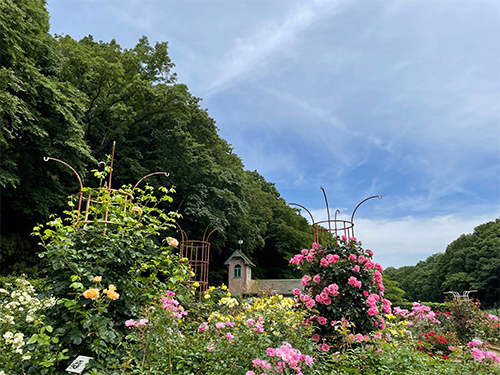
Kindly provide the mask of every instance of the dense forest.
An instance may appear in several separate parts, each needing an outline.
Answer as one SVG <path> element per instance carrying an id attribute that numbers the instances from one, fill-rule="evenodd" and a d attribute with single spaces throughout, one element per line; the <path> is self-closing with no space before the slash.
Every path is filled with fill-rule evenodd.
<path id="1" fill-rule="evenodd" d="M 177 81 L 165 41 L 151 46 L 146 37 L 141 38 L 133 49 L 123 49 L 114 39 L 109 42 L 95 41 L 90 35 L 77 42 L 69 36 L 52 36 L 49 32 L 49 17 L 45 1 L 21 0 L 1 2 L 0 21 L 1 52 L 0 71 L 1 170 L 0 175 L 2 208 L 1 223 L 1 254 L 2 274 L 14 271 L 37 274 L 37 242 L 29 235 L 36 224 L 46 222 L 52 213 L 60 214 L 67 206 L 67 197 L 79 191 L 78 181 L 70 170 L 61 164 L 43 162 L 46 155 L 67 162 L 83 177 L 85 186 L 96 187 L 97 182 L 89 171 L 98 168 L 98 163 L 106 160 L 116 140 L 113 176 L 113 187 L 132 184 L 151 172 L 166 171 L 170 176 L 153 176 L 146 181 L 153 186 L 176 186 L 173 205 L 164 209 L 180 212 L 183 217 L 177 221 L 192 240 L 201 240 L 206 227 L 216 218 L 215 226 L 223 229 L 212 236 L 211 282 L 225 282 L 223 261 L 237 248 L 238 239 L 244 241 L 243 249 L 257 265 L 256 277 L 291 277 L 291 267 L 287 267 L 289 257 L 302 247 L 311 246 L 312 232 L 306 220 L 296 210 L 289 207 L 274 186 L 255 171 L 248 171 L 227 142 L 219 136 L 215 122 L 200 105 L 200 99 L 190 93 L 187 86 Z"/>
<path id="2" fill-rule="evenodd" d="M 465 291 L 477 290 L 470 294 L 470 298 L 479 299 L 484 307 L 500 307 L 500 218 L 496 220 L 477 226 L 471 234 L 463 235 L 448 245 L 445 252 L 434 254 L 413 266 L 407 266 L 398 268 L 388 267 L 384 272 L 384 279 L 391 280 L 399 288 L 405 291 L 403 298 L 409 301 L 443 302 L 445 298 L 451 299 L 452 295 L 444 293 L 453 291 L 461 294 Z"/>
<path id="3" fill-rule="evenodd" d="M 78 193 L 79 185 L 74 175 L 62 164 L 43 161 L 46 156 L 66 161 L 83 177 L 85 186 L 96 187 L 97 182 L 90 172 L 111 153 L 114 140 L 116 144 L 113 185 L 133 184 L 150 172 L 165 171 L 170 177 L 154 176 L 146 180 L 153 186 L 175 186 L 174 203 L 164 209 L 182 214 L 178 222 L 191 239 L 201 239 L 206 227 L 216 218 L 215 226 L 223 229 L 212 236 L 210 283 L 217 284 L 226 281 L 226 270 L 223 263 L 238 246 L 238 240 L 243 239 L 243 250 L 257 266 L 254 272 L 256 278 L 295 277 L 287 262 L 294 253 L 312 243 L 312 229 L 298 211 L 288 206 L 275 187 L 256 171 L 245 170 L 243 163 L 226 141 L 219 136 L 215 122 L 201 105 L 201 99 L 192 95 L 187 86 L 177 81 L 166 41 L 151 45 L 146 37 L 141 38 L 133 49 L 123 49 L 114 39 L 109 42 L 95 41 L 90 35 L 77 42 L 69 36 L 54 36 L 49 33 L 49 15 L 44 0 L 3 0 L 0 4 L 0 145 L 2 152 L 0 174 L 1 200 L 1 224 L 0 261 L 2 274 L 13 272 L 39 275 L 36 238 L 30 236 L 34 225 L 48 221 L 50 214 L 61 214 L 67 207 L 67 197 Z M 474 296 L 491 306 L 499 300 L 500 249 L 500 224 L 498 220 L 477 227 L 473 234 L 462 236 L 450 245 L 443 254 L 436 254 L 414 266 L 387 269 L 384 274 L 388 291 L 407 300 L 443 301 L 445 291 L 479 290 Z M 180 237 L 174 230 L 170 235 Z"/>

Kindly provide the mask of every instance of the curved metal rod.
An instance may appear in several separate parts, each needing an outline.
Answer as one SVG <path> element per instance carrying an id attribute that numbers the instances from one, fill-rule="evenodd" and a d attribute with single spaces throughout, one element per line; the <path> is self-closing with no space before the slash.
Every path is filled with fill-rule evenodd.
<path id="1" fill-rule="evenodd" d="M 295 205 L 301 207 L 303 209 L 310 215 L 312 222 L 311 224 L 314 224 L 315 222 L 313 217 L 309 210 L 305 207 L 299 204 L 295 203 L 289 203 L 288 206 L 293 205 Z"/>
<path id="2" fill-rule="evenodd" d="M 55 158 L 47 157 L 43 157 L 43 160 L 46 162 L 50 160 L 53 160 L 63 164 L 72 170 L 77 177 L 80 185 L 80 191 L 84 190 L 83 189 L 83 185 L 80 177 L 74 168 L 72 167 L 67 163 Z"/>
<path id="3" fill-rule="evenodd" d="M 211 231 L 206 239 L 203 240 L 206 242 L 208 242 L 209 239 L 212 234 L 217 231 L 223 231 L 223 229 L 221 228 L 217 228 Z"/>
<path id="4" fill-rule="evenodd" d="M 169 175 L 169 174 L 165 172 L 156 172 L 149 174 L 140 179 L 134 186 L 132 190 L 132 195 L 133 195 L 135 188 L 145 179 L 153 175 L 160 174 L 164 174 L 167 178 Z"/>
<path id="5" fill-rule="evenodd" d="M 353 224 L 353 219 L 356 212 L 360 205 L 364 203 L 366 201 L 371 199 L 376 198 L 382 199 L 382 196 L 376 195 L 374 196 L 372 196 L 365 199 L 357 205 L 353 212 L 351 216 L 351 221 Z"/>
<path id="6" fill-rule="evenodd" d="M 324 189 L 321 185 L 320 188 L 322 190 L 324 197 L 326 205 L 328 221 L 329 231 L 330 234 L 331 232 L 331 225 L 330 221 L 331 221 L 330 215 L 328 202 L 325 190 Z"/>
<path id="7" fill-rule="evenodd" d="M 207 226 L 204 232 L 203 238 L 203 242 L 204 240 L 205 242 L 206 234 L 209 228 L 212 224 L 213 223 L 219 219 L 217 218 L 216 218 L 212 220 Z"/>
<path id="8" fill-rule="evenodd" d="M 177 225 L 179 233 L 180 231 L 181 233 L 181 242 L 186 242 L 188 240 L 186 232 L 182 229 L 178 223 L 176 222 L 175 224 Z"/>

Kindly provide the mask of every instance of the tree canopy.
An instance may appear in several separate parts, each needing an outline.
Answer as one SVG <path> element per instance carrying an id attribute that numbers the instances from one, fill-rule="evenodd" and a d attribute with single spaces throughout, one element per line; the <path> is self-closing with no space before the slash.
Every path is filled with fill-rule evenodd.
<path id="1" fill-rule="evenodd" d="M 461 294 L 465 291 L 476 290 L 478 291 L 470 294 L 471 298 L 476 298 L 480 300 L 483 306 L 488 307 L 498 305 L 500 298 L 500 217 L 494 221 L 477 226 L 472 234 L 464 234 L 448 245 L 445 252 L 435 254 L 413 266 L 407 266 L 396 269 L 392 267 L 387 268 L 384 273 L 387 278 L 397 282 L 400 288 L 406 292 L 405 298 L 410 301 L 442 302 L 447 296 L 452 297 L 444 293 L 453 291 Z"/>
<path id="2" fill-rule="evenodd" d="M 0 65 L 0 108 L 2 160 L 0 175 L 2 206 L 1 229 L 2 233 L 1 254 L 2 270 L 36 271 L 36 243 L 29 236 L 35 224 L 47 221 L 50 213 L 59 213 L 66 208 L 67 196 L 78 192 L 79 187 L 73 174 L 59 163 L 44 163 L 43 157 L 48 156 L 68 162 L 82 176 L 85 186 L 93 186 L 91 170 L 111 153 L 113 141 L 116 145 L 113 175 L 113 187 L 134 183 L 151 172 L 162 171 L 169 173 L 169 177 L 154 176 L 146 181 L 153 185 L 175 186 L 174 203 L 169 209 L 183 214 L 178 223 L 191 239 L 202 239 L 205 228 L 216 218 L 216 225 L 224 230 L 211 237 L 213 258 L 211 266 L 213 282 L 225 282 L 224 260 L 234 251 L 238 239 L 244 239 L 244 252 L 260 266 L 255 275 L 263 277 L 284 277 L 293 275 L 288 265 L 288 257 L 300 247 L 311 246 L 312 233 L 307 221 L 285 203 L 274 186 L 257 173 L 245 170 L 241 160 L 226 141 L 220 137 L 214 120 L 200 104 L 201 100 L 190 93 L 186 85 L 178 83 L 168 51 L 168 42 L 160 42 L 152 46 L 146 37 L 142 37 L 133 49 L 124 49 L 115 41 L 97 41 L 90 35 L 78 41 L 68 36 L 54 36 L 49 33 L 49 17 L 44 0 L 5 0 L 0 3 L 1 58 Z"/>

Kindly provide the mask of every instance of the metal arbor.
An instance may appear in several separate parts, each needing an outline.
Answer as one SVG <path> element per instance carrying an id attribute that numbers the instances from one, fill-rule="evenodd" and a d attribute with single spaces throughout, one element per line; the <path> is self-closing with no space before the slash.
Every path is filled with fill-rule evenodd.
<path id="1" fill-rule="evenodd" d="M 462 300 L 469 301 L 470 299 L 470 293 L 476 292 L 479 290 L 470 290 L 468 291 L 463 291 L 463 294 L 461 295 L 457 292 L 454 291 L 444 292 L 444 294 L 452 294 L 454 298 L 454 299 L 459 300 L 464 299 Z"/>
<path id="2" fill-rule="evenodd" d="M 178 226 L 181 233 L 181 240 L 179 245 L 180 251 L 180 257 L 188 259 L 191 270 L 195 275 L 189 280 L 190 285 L 196 282 L 199 284 L 199 297 L 201 301 L 201 296 L 208 288 L 208 279 L 210 255 L 210 247 L 211 245 L 209 241 L 210 237 L 213 233 L 223 229 L 221 228 L 215 228 L 207 234 L 210 227 L 217 219 L 213 219 L 206 228 L 202 240 L 189 240 L 185 231 L 181 229 L 179 225 Z"/>
<path id="3" fill-rule="evenodd" d="M 76 223 L 77 229 L 80 224 L 80 220 L 83 216 L 83 223 L 89 223 L 98 220 L 106 224 L 111 224 L 115 222 L 109 220 L 109 210 L 111 205 L 113 205 L 113 196 L 120 195 L 124 196 L 123 203 L 123 213 L 126 214 L 128 209 L 133 210 L 130 204 L 133 200 L 133 194 L 137 186 L 145 179 L 153 175 L 161 174 L 168 177 L 170 175 L 165 172 L 155 172 L 147 175 L 140 179 L 134 186 L 131 193 L 126 192 L 122 190 L 112 188 L 112 180 L 114 157 L 116 142 L 114 142 L 112 152 L 109 178 L 103 188 L 84 188 L 80 177 L 76 170 L 67 163 L 58 159 L 49 157 L 44 157 L 44 161 L 56 161 L 70 168 L 76 176 L 80 185 L 78 209 L 78 215 Z M 105 193 L 106 197 L 104 204 L 100 201 L 94 198 L 95 194 Z M 99 220 L 96 213 L 100 213 L 102 216 Z M 96 207 L 99 203 L 102 207 Z M 96 208 L 94 211 L 92 208 Z M 93 212 L 95 216 L 93 217 Z"/>
<path id="4" fill-rule="evenodd" d="M 324 188 L 320 187 L 324 196 L 326 206 L 328 219 L 326 220 L 315 222 L 315 221 L 310 211 L 302 205 L 295 203 L 288 203 L 291 205 L 299 206 L 307 212 L 311 218 L 314 236 L 314 242 L 320 244 L 325 244 L 326 242 L 330 242 L 340 235 L 349 238 L 355 237 L 354 234 L 354 216 L 358 208 L 365 202 L 374 198 L 382 199 L 382 196 L 377 195 L 369 197 L 360 202 L 355 208 L 351 216 L 350 220 L 342 220 L 337 218 L 337 214 L 340 214 L 340 209 L 335 211 L 334 219 L 331 218 L 327 197 Z"/>

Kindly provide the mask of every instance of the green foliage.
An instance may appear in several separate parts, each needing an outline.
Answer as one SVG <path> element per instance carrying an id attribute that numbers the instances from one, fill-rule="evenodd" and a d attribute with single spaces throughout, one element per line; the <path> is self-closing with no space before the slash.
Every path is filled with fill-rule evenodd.
<path id="1" fill-rule="evenodd" d="M 445 292 L 454 291 L 460 294 L 468 290 L 478 290 L 472 295 L 481 301 L 482 305 L 486 308 L 494 307 L 500 299 L 500 219 L 475 227 L 473 234 L 463 235 L 449 245 L 444 253 L 435 254 L 414 266 L 407 266 L 396 269 L 390 267 L 385 270 L 384 275 L 387 279 L 398 282 L 400 288 L 405 291 L 405 298 L 410 301 L 421 301 L 444 302 Z"/>
<path id="2" fill-rule="evenodd" d="M 33 256 L 37 245 L 27 237 L 36 222 L 46 222 L 49 212 L 62 212 L 66 197 L 77 190 L 75 176 L 56 163 L 43 164 L 43 156 L 55 157 L 69 163 L 85 178 L 83 171 L 92 158 L 102 160 L 111 149 L 113 141 L 117 142 L 112 184 L 119 186 L 137 181 L 152 171 L 168 171 L 170 180 L 177 188 L 173 196 L 178 205 L 175 209 L 184 216 L 180 224 L 190 239 L 202 239 L 204 230 L 212 220 L 217 219 L 216 226 L 225 230 L 211 237 L 212 262 L 210 276 L 214 283 L 226 282 L 227 272 L 222 263 L 233 251 L 232 247 L 240 238 L 245 241 L 245 252 L 255 260 L 262 272 L 257 277 L 294 277 L 292 270 L 284 266 L 295 246 L 312 242 L 310 225 L 296 211 L 288 207 L 275 188 L 256 172 L 245 171 L 242 163 L 229 144 L 218 135 L 214 119 L 210 118 L 207 110 L 200 107 L 200 99 L 193 96 L 185 85 L 177 82 L 166 41 L 150 45 L 147 37 L 142 37 L 134 48 L 123 50 L 114 39 L 109 42 L 95 41 L 91 35 L 77 41 L 68 36 L 51 37 L 48 33 L 48 17 L 44 2 L 26 1 L 14 3 L 9 0 L 5 4 L 13 9 L 20 5 L 29 13 L 39 13 L 44 16 L 37 18 L 41 31 L 32 35 L 19 32 L 24 18 L 9 18 L 5 24 L 11 26 L 6 35 L 19 33 L 18 38 L 29 36 L 34 43 L 45 43 L 50 48 L 47 54 L 39 53 L 27 43 L 13 46 L 12 50 L 37 64 L 49 64 L 51 84 L 66 87 L 65 98 L 57 103 L 70 118 L 43 116 L 29 122 L 20 121 L 21 130 L 39 129 L 40 136 L 31 136 L 27 144 L 25 136 L 17 138 L 14 131 L 5 148 L 13 151 L 2 156 L 2 176 L 15 182 L 2 191 L 2 249 L 3 263 L 11 269 L 27 270 L 31 265 L 33 275 L 37 270 L 37 261 Z M 56 96 L 52 94 L 26 102 L 27 111 L 35 111 L 37 100 L 44 102 Z M 160 186 L 160 176 L 147 180 L 156 188 Z M 16 64 L 9 73 L 22 75 L 23 70 Z M 37 88 L 42 83 L 29 81 L 25 84 Z M 9 76 L 5 84 L 16 81 Z M 9 164 L 18 165 L 17 169 L 10 168 Z M 48 54 L 51 59 L 40 61 Z M 21 252 L 23 257 L 13 257 Z"/>
<path id="3" fill-rule="evenodd" d="M 172 200 L 169 195 L 172 189 L 160 188 L 163 194 L 159 199 L 153 195 L 153 188 L 147 186 L 144 190 L 136 189 L 133 194 L 129 186 L 118 192 L 102 189 L 95 190 L 85 189 L 84 194 L 93 197 L 88 212 L 68 211 L 66 219 L 54 216 L 46 226 L 38 225 L 34 230 L 34 235 L 40 237 L 44 251 L 38 255 L 43 259 L 50 286 L 49 293 L 58 299 L 57 306 L 48 310 L 37 337 L 33 336 L 27 349 L 36 360 L 31 361 L 28 373 L 36 373 L 54 365 L 58 360 L 53 344 L 64 348 L 64 355 L 73 358 L 78 354 L 94 357 L 94 368 L 114 368 L 118 366 L 125 329 L 123 323 L 128 317 L 139 315 L 142 306 L 149 303 L 167 289 L 180 290 L 184 288 L 182 282 L 189 278 L 189 270 L 186 263 L 180 262 L 178 254 L 173 254 L 171 246 L 163 246 L 161 234 L 172 225 L 178 216 L 175 212 L 165 213 L 157 207 L 160 202 Z M 53 329 L 54 337 L 44 337 L 49 326 Z M 97 177 L 104 178 L 105 174 L 95 171 Z"/>
<path id="4" fill-rule="evenodd" d="M 439 374 L 446 375 L 453 374 L 462 375 L 479 374 L 483 375 L 490 374 L 500 374 L 500 370 L 482 363 L 470 361 L 470 355 L 464 355 L 455 361 L 440 359 L 435 359 L 431 360 L 428 355 L 422 352 L 414 350 L 410 345 L 393 342 L 383 342 L 378 345 L 355 347 L 333 359 L 331 364 L 332 372 L 325 372 L 325 374 L 364 374 L 368 375 L 389 374 L 393 375 L 420 374 L 432 375 Z"/>
<path id="5" fill-rule="evenodd" d="M 384 293 L 384 297 L 390 301 L 394 304 L 402 305 L 400 304 L 406 302 L 405 295 L 405 291 L 402 289 L 398 287 L 399 283 L 384 277 L 384 285 L 385 289 Z"/>
<path id="6" fill-rule="evenodd" d="M 303 311 L 293 309 L 293 300 L 277 296 L 267 297 L 244 301 L 226 296 L 219 300 L 215 298 L 225 289 L 212 287 L 208 293 L 211 297 L 208 304 L 185 299 L 182 306 L 186 306 L 186 313 L 174 295 L 169 293 L 151 308 L 145 308 L 143 320 L 127 321 L 132 330 L 128 337 L 136 343 L 122 367 L 125 374 L 238 374 L 242 375 L 255 368 L 251 362 L 258 358 L 273 364 L 277 358 L 268 355 L 268 348 L 280 347 L 285 339 L 295 349 L 306 355 L 316 355 L 315 344 L 311 339 L 311 326 L 301 324 L 305 316 Z M 313 365 L 303 365 L 304 373 L 312 373 Z M 209 314 L 204 317 L 198 314 L 200 307 Z"/>
<path id="7" fill-rule="evenodd" d="M 83 131 L 80 119 L 83 113 L 83 99 L 81 93 L 74 87 L 58 78 L 56 72 L 59 63 L 56 42 L 49 32 L 49 18 L 45 0 L 1 0 L 0 5 L 0 44 L 1 48 L 0 71 L 0 144 L 2 155 L 0 162 L 0 181 L 2 205 L 0 255 L 3 271 L 12 270 L 36 274 L 36 263 L 33 259 L 36 244 L 29 241 L 29 234 L 36 223 L 46 220 L 49 212 L 58 212 L 65 203 L 65 198 L 75 186 L 74 176 L 55 176 L 62 168 L 49 169 L 43 160 L 45 156 L 63 159 L 79 171 L 91 159 L 89 146 L 83 141 Z"/>

